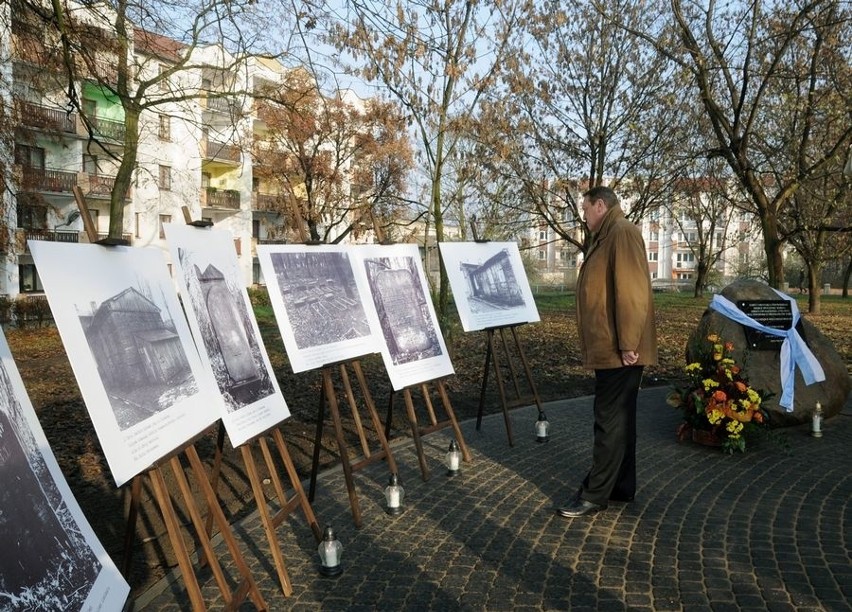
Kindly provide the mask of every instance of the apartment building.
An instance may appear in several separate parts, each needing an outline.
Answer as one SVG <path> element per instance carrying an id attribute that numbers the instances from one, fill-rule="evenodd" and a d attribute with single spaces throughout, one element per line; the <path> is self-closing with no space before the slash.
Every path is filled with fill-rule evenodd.
<path id="1" fill-rule="evenodd" d="M 289 69 L 273 59 L 256 57 L 236 58 L 217 45 L 193 47 L 191 69 L 170 70 L 190 50 L 175 40 L 133 28 L 127 61 L 133 77 L 132 92 L 144 86 L 146 103 L 139 117 L 137 160 L 125 200 L 122 237 L 131 245 L 161 249 L 168 260 L 163 224 L 184 221 L 184 208 L 194 220 L 205 220 L 231 232 L 247 286 L 260 279 L 255 246 L 265 241 L 281 242 L 284 238 L 282 210 L 285 198 L 255 170 L 265 162 L 254 144 L 263 137 L 269 110 L 254 95 L 281 85 Z M 72 86 L 82 113 L 68 105 L 69 86 L 60 42 L 15 0 L 0 4 L 3 20 L 11 26 L 0 30 L 0 95 L 12 126 L 0 147 L 0 159 L 6 159 L 2 208 L 9 235 L 0 246 L 0 295 L 11 296 L 41 294 L 42 286 L 27 247 L 27 240 L 82 242 L 88 241 L 74 194 L 76 187 L 82 193 L 100 237 L 106 237 L 109 227 L 110 198 L 126 139 L 124 107 L 108 87 L 118 78 L 119 50 L 108 15 L 89 11 L 85 4 L 70 5 L 69 16 L 91 52 L 86 59 L 73 57 L 78 76 Z M 345 102 L 356 105 L 361 102 L 349 91 Z"/>

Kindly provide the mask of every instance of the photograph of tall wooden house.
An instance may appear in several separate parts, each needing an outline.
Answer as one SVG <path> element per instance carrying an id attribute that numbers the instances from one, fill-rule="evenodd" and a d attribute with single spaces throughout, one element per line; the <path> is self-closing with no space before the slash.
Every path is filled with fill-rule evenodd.
<path id="1" fill-rule="evenodd" d="M 133 286 L 128 288 L 98 304 L 92 304 L 92 312 L 79 314 L 80 322 L 120 429 L 124 430 L 170 406 L 175 397 L 191 394 L 197 386 L 181 341 L 173 324 L 164 317 L 160 307 Z"/>

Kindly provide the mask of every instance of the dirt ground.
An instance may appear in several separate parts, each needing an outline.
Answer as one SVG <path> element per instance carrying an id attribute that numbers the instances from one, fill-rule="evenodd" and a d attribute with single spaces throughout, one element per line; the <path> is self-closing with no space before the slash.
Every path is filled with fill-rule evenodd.
<path id="1" fill-rule="evenodd" d="M 72 490 L 99 538 L 120 569 L 123 565 L 126 527 L 126 486 L 118 490 L 108 468 L 55 327 L 5 330 L 15 360 L 50 445 Z M 589 395 L 593 387 L 592 375 L 580 367 L 573 314 L 569 312 L 542 312 L 542 322 L 517 328 L 541 401 Z M 264 341 L 285 398 L 292 414 L 280 427 L 297 470 L 304 480 L 310 475 L 319 405 L 321 375 L 316 371 L 294 375 L 290 369 L 278 332 L 271 325 L 261 325 Z M 149 484 L 144 485 L 127 578 L 135 596 L 149 587 L 176 563 Z M 463 333 L 457 330 L 447 340 L 456 374 L 445 381 L 450 400 L 459 420 L 475 418 L 479 406 L 486 345 L 486 332 Z M 680 377 L 686 339 L 700 317 L 706 301 L 684 308 L 657 309 L 660 341 L 660 366 L 646 370 L 645 385 L 668 385 Z M 253 511 L 255 504 L 241 456 L 226 441 L 217 493 L 229 522 Z M 392 391 L 379 356 L 371 356 L 361 361 L 370 392 L 381 419 L 385 419 Z M 852 363 L 852 349 L 848 335 L 850 315 L 838 316 L 830 314 L 811 319 L 832 340 L 847 363 Z M 326 414 L 320 446 L 320 470 L 339 462 L 331 421 Z M 212 466 L 217 444 L 218 425 L 194 442 L 205 465 Z M 344 397 L 339 397 L 350 456 L 360 457 L 354 423 Z M 501 411 L 492 370 L 483 403 L 485 414 Z M 396 401 L 391 438 L 409 435 L 402 417 L 402 398 Z M 372 448 L 379 449 L 361 395 L 356 397 Z M 522 395 L 528 395 L 523 374 L 518 370 Z M 179 508 L 179 519 L 190 525 L 185 512 Z M 507 331 L 506 340 L 511 348 L 513 336 Z"/>

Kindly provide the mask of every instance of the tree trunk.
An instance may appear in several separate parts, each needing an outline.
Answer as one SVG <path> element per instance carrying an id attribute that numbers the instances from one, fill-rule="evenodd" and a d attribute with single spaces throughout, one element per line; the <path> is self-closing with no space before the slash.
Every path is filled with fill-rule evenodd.
<path id="1" fill-rule="evenodd" d="M 852 257 L 851 255 L 845 271 L 843 284 L 842 295 L 843 298 L 848 298 L 848 294 L 850 279 L 852 276 Z M 852 160 L 852 155 L 850 155 L 850 160 Z"/>
<path id="2" fill-rule="evenodd" d="M 822 277 L 822 266 L 813 265 L 815 266 L 808 265 L 808 289 L 809 293 L 808 308 L 809 314 L 819 314 L 821 310 L 821 296 L 819 288 L 819 283 Z"/>
<path id="3" fill-rule="evenodd" d="M 125 116 L 125 133 L 122 160 L 117 172 L 113 188 L 110 197 L 109 238 L 121 239 L 124 232 L 124 210 L 126 203 L 126 197 L 130 189 L 137 157 L 139 134 L 139 123 L 140 111 L 134 104 L 124 104 Z"/>

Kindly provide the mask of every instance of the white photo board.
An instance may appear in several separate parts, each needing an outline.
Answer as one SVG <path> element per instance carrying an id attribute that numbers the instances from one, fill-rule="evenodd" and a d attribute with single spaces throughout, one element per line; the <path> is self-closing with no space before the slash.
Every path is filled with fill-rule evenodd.
<path id="1" fill-rule="evenodd" d="M 0 542 L 4 543 L 0 561 L 0 607 L 4 610 L 85 610 L 109 612 L 122 609 L 130 589 L 91 528 L 62 474 L 38 420 L 6 342 L 5 336 L 0 330 Z"/>
<path id="2" fill-rule="evenodd" d="M 354 272 L 350 247 L 338 245 L 259 245 L 257 253 L 272 305 L 293 372 L 300 372 L 378 352 L 381 345 L 381 338 L 372 329 L 368 316 L 369 294 L 362 277 Z"/>
<path id="3" fill-rule="evenodd" d="M 354 247 L 359 260 L 359 274 L 365 278 L 370 291 L 372 307 L 368 311 L 375 327 L 381 331 L 383 337 L 382 356 L 392 385 L 395 390 L 450 375 L 454 372 L 436 316 L 423 270 L 418 247 L 414 244 L 368 245 Z"/>
<path id="4" fill-rule="evenodd" d="M 53 316 L 116 485 L 120 486 L 208 428 L 219 418 L 212 395 L 215 384 L 202 366 L 162 253 L 156 249 L 29 241 L 29 247 L 43 283 Z"/>
<path id="5" fill-rule="evenodd" d="M 486 242 L 482 243 L 464 242 L 451 243 L 442 241 L 439 246 L 463 329 L 465 332 L 539 321 L 540 319 L 520 255 L 517 244 L 513 242 Z"/>
<path id="6" fill-rule="evenodd" d="M 164 228 L 175 269 L 175 274 L 189 322 L 202 362 L 216 382 L 221 416 L 232 445 L 236 447 L 264 432 L 291 415 L 277 382 L 265 348 L 239 266 L 232 235 L 230 231 L 165 223 Z"/>

